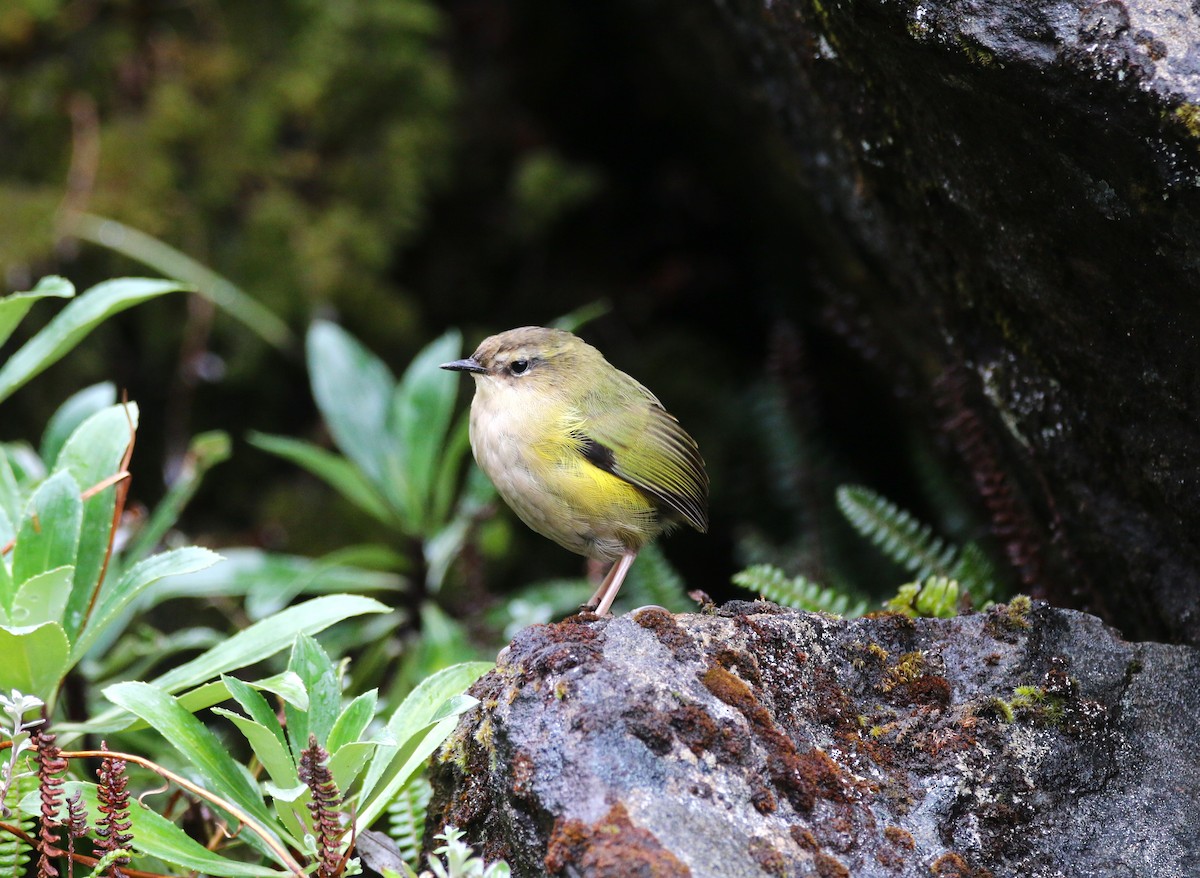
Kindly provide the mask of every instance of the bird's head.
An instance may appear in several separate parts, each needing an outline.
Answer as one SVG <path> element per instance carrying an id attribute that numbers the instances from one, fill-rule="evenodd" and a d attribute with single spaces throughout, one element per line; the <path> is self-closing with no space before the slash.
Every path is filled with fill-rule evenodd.
<path id="1" fill-rule="evenodd" d="M 510 330 L 484 339 L 470 357 L 440 365 L 444 369 L 469 373 L 476 381 L 477 390 L 488 393 L 509 392 L 549 393 L 579 378 L 591 354 L 600 357 L 599 352 L 570 332 L 544 327 L 529 326 Z"/>

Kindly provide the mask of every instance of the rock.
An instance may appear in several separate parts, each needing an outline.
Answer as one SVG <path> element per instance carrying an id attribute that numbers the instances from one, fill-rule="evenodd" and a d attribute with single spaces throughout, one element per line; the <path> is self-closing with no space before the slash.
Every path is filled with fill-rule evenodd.
<path id="1" fill-rule="evenodd" d="M 726 151 L 741 141 L 775 144 L 771 149 L 742 146 L 743 156 L 776 154 L 775 190 L 788 192 L 801 219 L 791 236 L 810 252 L 807 285 L 797 284 L 796 300 L 821 299 L 826 323 L 877 364 L 898 395 L 941 422 L 975 482 L 1023 585 L 1062 603 L 1093 608 L 1131 637 L 1200 643 L 1200 263 L 1200 9 L 1189 0 L 899 0 L 719 0 L 709 31 L 698 26 L 687 42 L 705 53 L 690 69 L 720 71 L 707 86 L 690 80 L 685 86 L 735 122 Z M 661 0 L 661 20 L 696 21 L 695 4 Z M 753 132 L 725 106 L 762 108 L 768 121 Z"/>
<path id="2" fill-rule="evenodd" d="M 712 615 L 675 615 L 650 607 L 610 620 L 535 626 L 519 634 L 495 668 L 471 690 L 483 703 L 464 718 L 437 760 L 427 834 L 454 823 L 490 858 L 505 857 L 517 876 L 756 878 L 760 876 L 971 876 L 1194 876 L 1200 852 L 1195 803 L 1200 802 L 1200 652 L 1191 647 L 1127 643 L 1088 614 L 1018 602 L 946 621 L 888 615 L 849 621 L 739 601 Z"/>

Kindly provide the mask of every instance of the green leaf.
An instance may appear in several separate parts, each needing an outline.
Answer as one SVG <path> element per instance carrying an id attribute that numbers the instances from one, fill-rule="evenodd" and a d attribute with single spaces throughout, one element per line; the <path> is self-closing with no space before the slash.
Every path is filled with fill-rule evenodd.
<path id="1" fill-rule="evenodd" d="M 176 867 L 222 878 L 270 878 L 274 876 L 288 876 L 288 872 L 254 864 L 227 859 L 211 851 L 191 838 L 180 828 L 149 807 L 134 806 L 129 809 L 129 820 L 136 850 Z M 94 815 L 100 813 L 96 784 L 68 781 L 64 786 L 64 800 L 79 792 L 89 813 Z M 36 816 L 40 814 L 41 802 L 39 793 L 35 791 L 23 798 L 20 806 L 22 811 Z"/>
<path id="2" fill-rule="evenodd" d="M 336 668 L 326 653 L 310 635 L 300 633 L 294 642 L 288 668 L 302 680 L 309 697 L 308 710 L 300 710 L 290 705 L 285 705 L 288 735 L 293 755 L 298 762 L 302 751 L 309 746 L 309 735 L 315 736 L 318 744 L 325 747 L 329 732 L 337 718 L 340 705 L 340 686 Z"/>
<path id="3" fill-rule="evenodd" d="M 340 748 L 350 743 L 357 742 L 367 728 L 374 716 L 377 702 L 377 690 L 372 690 L 356 697 L 341 713 L 330 732 L 325 747 L 334 756 Z"/>
<path id="4" fill-rule="evenodd" d="M 409 365 L 394 393 L 387 425 L 392 439 L 389 445 L 389 472 L 404 495 L 400 505 L 408 511 L 411 521 L 418 522 L 422 533 L 438 523 L 429 517 L 433 510 L 434 490 L 438 470 L 437 461 L 444 447 L 461 380 L 459 375 L 439 368 L 439 364 L 458 359 L 462 345 L 461 334 L 453 329 L 423 348 Z"/>
<path id="5" fill-rule="evenodd" d="M 356 741 L 344 745 L 334 754 L 330 758 L 328 767 L 339 790 L 344 791 L 348 790 L 362 771 L 368 760 L 380 744 L 372 741 Z"/>
<path id="6" fill-rule="evenodd" d="M 211 784 L 211 790 L 231 801 L 270 829 L 275 822 L 259 791 L 241 767 L 228 752 L 226 746 L 198 719 L 185 709 L 168 693 L 150 684 L 139 682 L 113 684 L 102 691 L 106 698 L 149 724 L 191 765 Z M 247 841 L 253 841 L 253 833 L 246 833 Z"/>
<path id="7" fill-rule="evenodd" d="M 314 398 L 338 447 L 358 466 L 377 489 L 388 495 L 386 463 L 391 438 L 386 431 L 395 379 L 385 364 L 339 326 L 326 321 L 314 321 L 307 338 L 307 361 Z"/>
<path id="8" fill-rule="evenodd" d="M 291 597 L 299 593 L 362 592 L 393 592 L 401 589 L 404 580 L 393 574 L 355 568 L 334 562 L 345 554 L 340 551 L 319 559 L 265 552 L 261 550 L 233 548 L 222 552 L 226 560 L 212 569 L 166 580 L 154 589 L 155 601 L 184 597 L 201 599 L 208 598 L 245 596 L 250 617 L 257 620 L 281 611 L 289 602 Z"/>
<path id="9" fill-rule="evenodd" d="M 345 619 L 364 614 L 389 612 L 390 608 L 369 598 L 351 595 L 331 595 L 317 598 L 286 609 L 272 617 L 254 624 L 193 659 L 151 681 L 154 686 L 167 692 L 177 692 L 194 687 L 221 675 L 253 664 L 290 647 L 299 632 L 315 634 Z M 99 733 L 124 729 L 129 723 L 127 712 L 120 708 L 105 712 L 86 723 L 66 726 L 71 732 Z"/>
<path id="10" fill-rule="evenodd" d="M 100 410 L 116 404 L 116 386 L 110 382 L 102 382 L 83 389 L 70 396 L 58 409 L 51 418 L 43 434 L 39 451 L 40 456 L 47 467 L 52 467 L 68 437 L 88 418 Z"/>
<path id="11" fill-rule="evenodd" d="M 4 657 L 0 664 L 0 691 L 8 692 L 14 689 L 36 696 L 46 702 L 51 702 L 60 681 L 69 668 L 69 644 L 63 628 L 55 622 L 47 622 L 40 625 L 29 627 L 0 626 L 0 656 Z"/>
<path id="12" fill-rule="evenodd" d="M 12 553 L 12 578 L 18 587 L 28 579 L 45 571 L 75 564 L 79 542 L 83 511 L 79 487 L 69 473 L 58 473 L 41 484 L 30 499 L 21 521 L 15 546 Z"/>
<path id="13" fill-rule="evenodd" d="M 231 695 L 245 711 L 249 718 L 266 729 L 275 737 L 280 748 L 286 753 L 287 747 L 285 735 L 277 714 L 270 706 L 260 692 L 250 685 L 231 676 L 223 675 L 221 679 L 225 682 Z"/>
<path id="14" fill-rule="evenodd" d="M 208 299 L 276 348 L 289 349 L 293 341 L 289 326 L 271 311 L 227 279 L 168 244 L 141 231 L 108 218 L 83 213 L 76 216 L 70 231 L 74 236 L 111 249 L 138 261 L 169 277 L 176 277 L 194 285 L 198 294 Z"/>
<path id="15" fill-rule="evenodd" d="M 0 445 L 0 511 L 7 521 L 12 532 L 4 541 L 5 543 L 15 535 L 15 524 L 20 518 L 22 510 L 25 504 L 25 497 L 15 475 L 5 446 Z"/>
<path id="16" fill-rule="evenodd" d="M 14 293 L 0 298 L 0 346 L 8 339 L 35 302 L 48 297 L 71 298 L 75 293 L 73 285 L 65 279 L 57 276 L 47 276 L 40 279 L 32 291 Z"/>
<path id="17" fill-rule="evenodd" d="M 122 554 L 125 563 L 133 563 L 149 555 L 171 528 L 175 526 L 183 510 L 195 494 L 208 470 L 229 458 L 231 453 L 231 444 L 228 434 L 222 431 L 210 431 L 193 437 L 177 474 L 166 495 L 155 508 L 149 519 L 130 542 Z"/>
<path id="18" fill-rule="evenodd" d="M 229 710 L 217 707 L 213 709 L 212 713 L 228 718 L 242 733 L 275 784 L 284 788 L 294 787 L 299 781 L 295 765 L 285 746 L 280 742 L 271 729 L 260 723 Z"/>
<path id="19" fill-rule="evenodd" d="M 360 469 L 345 458 L 310 443 L 286 437 L 254 432 L 248 436 L 249 444 L 283 458 L 301 467 L 326 482 L 348 500 L 360 509 L 385 524 L 394 524 L 395 518 L 385 501 Z"/>
<path id="20" fill-rule="evenodd" d="M 396 744 L 378 747 L 369 765 L 359 798 L 360 817 L 357 824 L 360 831 L 369 827 L 386 806 L 387 801 L 399 786 L 393 786 L 406 758 L 418 746 L 416 738 L 422 731 L 446 717 L 447 705 L 453 703 L 461 713 L 471 705 L 451 700 L 494 666 L 491 662 L 467 662 L 441 670 L 424 679 L 403 701 L 389 719 L 387 729 Z M 450 712 L 451 719 L 457 714 Z"/>
<path id="21" fill-rule="evenodd" d="M 70 472 L 80 490 L 86 490 L 117 474 L 138 422 L 139 412 L 135 404 L 109 406 L 87 418 L 70 435 L 54 463 L 54 472 Z M 84 501 L 80 540 L 76 566 L 74 587 L 68 603 L 64 623 L 68 635 L 73 641 L 77 639 L 89 606 L 93 601 L 111 541 L 117 487 L 113 484 Z"/>
<path id="22" fill-rule="evenodd" d="M 20 348 L 0 369 L 0 401 L 6 399 L 16 390 L 70 351 L 96 326 L 111 316 L 144 301 L 185 288 L 176 282 L 152 279 L 124 278 L 105 282 L 92 288 L 73 300 L 40 331 Z"/>
<path id="23" fill-rule="evenodd" d="M 17 590 L 9 614 L 10 624 L 17 626 L 32 626 L 47 622 L 61 622 L 73 581 L 74 568 L 68 565 L 43 572 L 27 579 Z"/>
<path id="24" fill-rule="evenodd" d="M 165 577 L 189 573 L 209 567 L 222 558 L 214 552 L 198 546 L 191 546 L 164 552 L 141 561 L 123 575 L 115 586 L 110 587 L 107 582 L 98 599 L 96 608 L 83 631 L 76 641 L 74 652 L 76 659 L 82 657 L 111 623 L 119 617 L 123 610 L 143 592 L 157 581 Z"/>
<path id="25" fill-rule="evenodd" d="M 457 713 L 437 721 L 423 733 L 420 732 L 396 752 L 392 765 L 382 778 L 382 786 L 372 790 L 372 794 L 369 799 L 361 799 L 363 804 L 356 822 L 356 833 L 367 830 L 386 808 L 387 804 L 398 794 L 453 731 L 459 721 Z M 461 703 L 461 713 L 478 703 L 473 699 L 469 699 L 469 703 Z M 379 747 L 376 752 L 377 756 L 385 748 Z"/>
<path id="26" fill-rule="evenodd" d="M 177 691 L 262 660 L 291 646 L 297 635 L 302 632 L 313 635 L 336 623 L 359 615 L 390 612 L 390 608 L 372 599 L 355 595 L 330 595 L 316 598 L 286 609 L 235 634 L 224 643 L 151 682 L 167 691 Z"/>

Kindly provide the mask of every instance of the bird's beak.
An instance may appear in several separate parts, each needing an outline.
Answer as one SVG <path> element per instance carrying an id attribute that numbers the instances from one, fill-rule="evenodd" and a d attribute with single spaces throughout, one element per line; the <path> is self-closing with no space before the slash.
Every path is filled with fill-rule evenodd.
<path id="1" fill-rule="evenodd" d="M 441 364 L 440 368 L 447 370 L 482 374 L 487 372 L 486 368 L 473 358 L 466 358 L 455 361 Z"/>

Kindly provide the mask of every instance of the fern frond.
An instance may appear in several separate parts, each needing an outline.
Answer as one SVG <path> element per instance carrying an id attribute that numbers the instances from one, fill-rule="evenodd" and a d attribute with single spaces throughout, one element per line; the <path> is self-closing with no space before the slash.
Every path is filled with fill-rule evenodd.
<path id="1" fill-rule="evenodd" d="M 978 545 L 973 542 L 964 546 L 951 574 L 951 578 L 956 579 L 962 587 L 971 597 L 975 607 L 980 608 L 995 599 L 997 588 L 997 576 L 996 571 L 990 560 Z"/>
<path id="2" fill-rule="evenodd" d="M 930 575 L 950 576 L 957 560 L 957 548 L 932 535 L 932 528 L 919 522 L 910 514 L 865 486 L 843 485 L 837 489 L 837 505 L 853 528 L 877 546 L 890 558 L 916 575 L 919 580 Z"/>
<path id="3" fill-rule="evenodd" d="M 23 878 L 27 873 L 26 867 L 30 860 L 33 848 L 20 837 L 0 830 L 0 878 Z M 10 791 L 14 800 L 18 801 L 38 787 L 37 778 L 31 775 L 15 778 Z M 14 807 L 9 816 L 5 818 L 6 822 L 14 825 L 29 836 L 34 834 L 34 817 Z"/>
<path id="4" fill-rule="evenodd" d="M 427 808 L 431 797 L 431 785 L 424 775 L 418 775 L 405 786 L 388 807 L 388 835 L 397 846 L 403 859 L 413 871 L 420 868 L 420 860 Z"/>
<path id="5" fill-rule="evenodd" d="M 861 616 L 867 609 L 867 602 L 860 600 L 856 602 L 850 594 L 812 582 L 802 576 L 788 577 L 786 573 L 778 568 L 767 564 L 758 564 L 733 575 L 732 582 L 783 606 L 851 618 Z"/>

